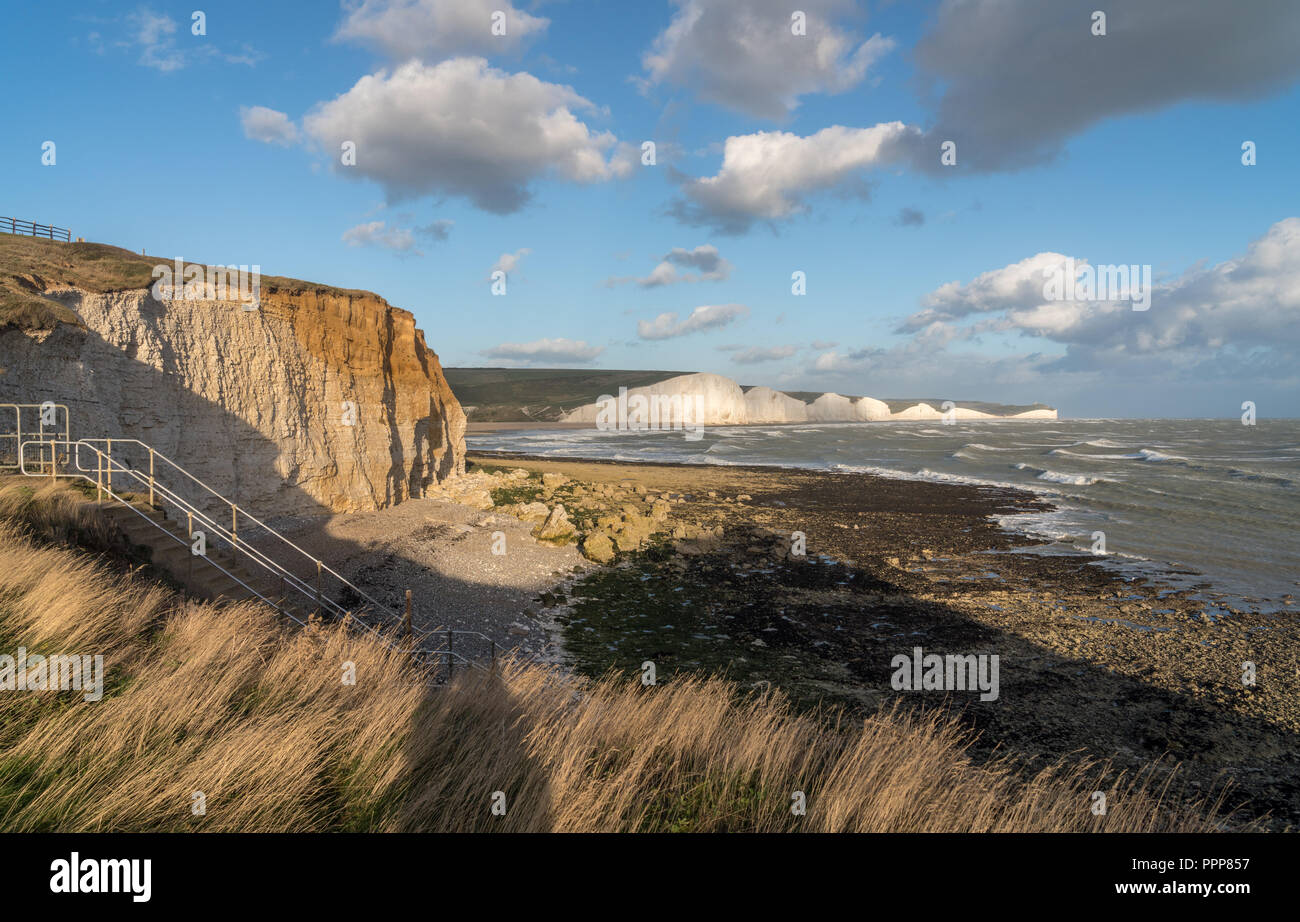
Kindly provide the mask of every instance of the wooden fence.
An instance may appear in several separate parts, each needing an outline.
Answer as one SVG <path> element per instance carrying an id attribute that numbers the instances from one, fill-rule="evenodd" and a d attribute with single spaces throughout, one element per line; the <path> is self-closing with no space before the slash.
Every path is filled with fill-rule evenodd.
<path id="1" fill-rule="evenodd" d="M 38 224 L 9 217 L 0 217 L 0 232 L 38 237 L 65 242 L 71 242 L 72 237 L 69 229 Z"/>

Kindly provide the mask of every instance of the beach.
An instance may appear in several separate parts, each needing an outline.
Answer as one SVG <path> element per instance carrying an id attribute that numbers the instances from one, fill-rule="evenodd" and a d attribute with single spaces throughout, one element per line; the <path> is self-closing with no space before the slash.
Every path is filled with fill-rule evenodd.
<path id="1" fill-rule="evenodd" d="M 1118 771 L 1181 767 L 1176 781 L 1189 794 L 1217 792 L 1230 780 L 1229 803 L 1249 802 L 1248 814 L 1283 826 L 1300 820 L 1295 757 L 1300 695 L 1294 651 L 1300 638 L 1293 612 L 1251 610 L 1208 591 L 1108 567 L 1088 553 L 1034 553 L 1042 541 L 1001 527 L 1006 517 L 1051 511 L 1040 496 L 1011 488 L 901 480 L 871 474 L 774 468 L 540 458 L 502 453 L 472 453 L 466 477 L 445 492 L 362 516 L 348 515 L 323 531 L 352 546 L 343 570 L 363 588 L 396 600 L 404 580 L 423 580 L 416 597 L 444 601 L 416 607 L 424 626 L 484 631 L 502 647 L 592 676 L 615 670 L 634 675 L 652 661 L 662 683 L 681 673 L 723 673 L 747 688 L 780 687 L 803 707 L 834 706 L 862 716 L 894 705 L 954 710 L 979 734 L 970 755 L 987 760 L 1007 751 L 1043 764 L 1065 755 L 1112 761 Z M 1001 687 L 995 701 L 968 692 L 901 692 L 892 682 L 894 657 L 923 652 L 999 657 Z M 646 531 L 605 567 L 586 559 L 576 550 L 587 529 L 614 528 L 616 519 L 646 523 Z M 534 538 L 546 511 L 561 504 L 578 527 L 569 541 Z M 487 545 L 495 531 L 506 534 L 510 552 L 493 559 Z M 804 535 L 805 554 L 792 554 L 795 533 Z M 1246 663 L 1254 664 L 1254 685 L 1242 681 Z"/>

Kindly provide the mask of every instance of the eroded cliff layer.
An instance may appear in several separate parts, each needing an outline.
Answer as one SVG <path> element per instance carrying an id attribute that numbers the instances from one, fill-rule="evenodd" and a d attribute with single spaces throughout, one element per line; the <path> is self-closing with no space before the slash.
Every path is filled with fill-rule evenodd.
<path id="1" fill-rule="evenodd" d="M 49 400 L 69 406 L 73 437 L 135 438 L 150 444 L 222 493 L 250 509 L 269 513 L 372 510 L 421 494 L 428 485 L 464 471 L 465 416 L 445 380 L 438 358 L 426 345 L 412 315 L 367 292 L 346 291 L 264 278 L 258 308 L 227 300 L 156 300 L 150 290 L 97 292 L 57 286 L 43 292 L 76 313 L 84 327 L 64 323 L 43 332 L 10 327 L 0 331 L 0 402 L 37 403 Z"/>

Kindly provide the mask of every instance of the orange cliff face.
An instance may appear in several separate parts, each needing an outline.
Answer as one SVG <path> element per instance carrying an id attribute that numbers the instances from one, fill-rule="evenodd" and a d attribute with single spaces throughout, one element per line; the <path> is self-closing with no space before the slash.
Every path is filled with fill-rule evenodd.
<path id="1" fill-rule="evenodd" d="M 69 406 L 73 437 L 135 438 L 151 445 L 251 512 L 367 511 L 421 495 L 428 486 L 464 472 L 465 416 L 412 315 L 367 292 L 317 288 L 304 283 L 264 279 L 257 308 L 229 300 L 157 300 L 149 290 L 94 293 L 75 288 L 57 288 L 44 292 L 76 312 L 85 328 L 62 324 L 52 331 L 33 333 L 10 328 L 0 333 L 0 402 L 39 403 L 47 399 Z"/>

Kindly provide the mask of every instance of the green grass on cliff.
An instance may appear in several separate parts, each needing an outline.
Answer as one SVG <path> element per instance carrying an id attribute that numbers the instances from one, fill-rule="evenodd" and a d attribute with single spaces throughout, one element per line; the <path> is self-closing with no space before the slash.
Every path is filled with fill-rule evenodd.
<path id="1" fill-rule="evenodd" d="M 478 368 L 444 368 L 444 374 L 453 392 L 473 421 L 518 422 L 558 420 L 564 413 L 583 405 L 596 402 L 603 394 L 617 395 L 619 387 L 643 387 L 690 372 L 669 371 L 566 369 Z"/>
<path id="2" fill-rule="evenodd" d="M 70 286 L 97 293 L 147 288 L 154 283 L 154 266 L 174 263 L 174 257 L 139 254 L 119 247 L 97 243 L 64 243 L 25 236 L 0 233 L 0 331 L 9 326 L 25 330 L 49 330 L 61 323 L 79 325 L 80 321 L 73 311 L 56 301 L 42 296 L 42 292 L 57 286 Z M 264 275 L 260 279 L 263 290 L 312 291 L 341 295 L 379 297 L 368 291 L 342 288 L 284 277 Z"/>

